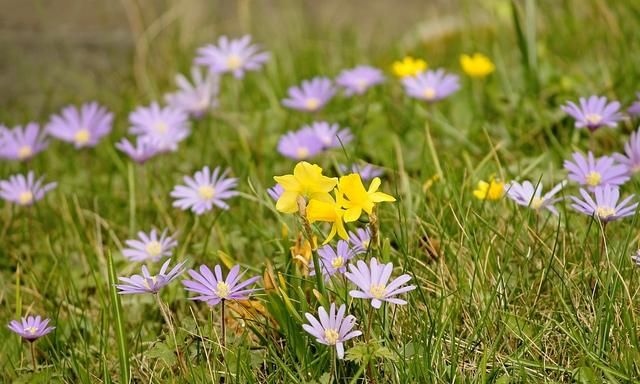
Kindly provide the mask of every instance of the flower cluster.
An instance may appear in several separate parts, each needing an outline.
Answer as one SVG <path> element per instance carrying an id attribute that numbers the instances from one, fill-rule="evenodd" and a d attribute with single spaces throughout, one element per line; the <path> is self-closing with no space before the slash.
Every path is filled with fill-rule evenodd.
<path id="1" fill-rule="evenodd" d="M 303 126 L 300 130 L 287 133 L 281 137 L 278 143 L 278 152 L 283 155 L 294 160 L 303 160 L 311 158 L 328 149 L 334 148 L 338 148 L 350 142 L 354 138 L 348 128 L 340 129 L 339 124 L 331 124 L 327 122 L 313 122 L 312 124 Z"/>

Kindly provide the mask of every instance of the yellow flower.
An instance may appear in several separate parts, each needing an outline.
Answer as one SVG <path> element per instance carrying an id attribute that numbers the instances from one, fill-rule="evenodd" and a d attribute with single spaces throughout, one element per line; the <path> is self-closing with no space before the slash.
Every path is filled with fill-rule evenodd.
<path id="1" fill-rule="evenodd" d="M 505 184 L 492 178 L 489 182 L 479 181 L 477 185 L 477 189 L 473 191 L 475 197 L 481 200 L 498 200 L 504 195 L 505 189 L 504 190 Z"/>
<path id="2" fill-rule="evenodd" d="M 460 56 L 460 63 L 465 73 L 471 77 L 484 77 L 490 74 L 495 71 L 495 66 L 490 59 L 486 56 L 480 53 L 476 53 L 471 56 L 464 54 Z"/>
<path id="3" fill-rule="evenodd" d="M 344 215 L 345 222 L 352 222 L 358 220 L 363 210 L 370 215 L 375 204 L 381 202 L 392 202 L 396 200 L 393 196 L 377 191 L 380 186 L 381 182 L 379 178 L 374 178 L 371 183 L 367 191 L 362 182 L 360 175 L 356 173 L 353 173 L 348 175 L 341 177 L 338 183 L 338 203 L 347 210 Z"/>
<path id="4" fill-rule="evenodd" d="M 329 192 L 337 185 L 337 178 L 331 178 L 322 175 L 322 168 L 317 165 L 306 162 L 299 162 L 295 167 L 292 175 L 275 176 L 274 180 L 281 185 L 284 191 L 276 203 L 276 209 L 281 212 L 288 213 L 294 213 L 298 211 L 298 197 L 327 201 L 332 200 Z"/>
<path id="5" fill-rule="evenodd" d="M 392 66 L 393 73 L 397 76 L 401 78 L 412 76 L 414 76 L 426 70 L 427 68 L 427 64 L 425 60 L 419 59 L 415 59 L 407 55 L 403 60 L 394 62 Z"/>
<path id="6" fill-rule="evenodd" d="M 348 236 L 343 220 L 345 210 L 331 198 L 329 201 L 324 201 L 313 199 L 309 203 L 306 210 L 307 212 L 307 218 L 311 224 L 318 221 L 332 223 L 332 228 L 327 238 L 324 242 L 323 245 L 328 243 L 337 233 L 340 237 L 346 240 Z"/>
<path id="7" fill-rule="evenodd" d="M 291 253 L 294 263 L 298 264 L 303 270 L 306 276 L 308 270 L 309 264 L 311 260 L 312 256 L 312 250 L 316 248 L 317 241 L 314 235 L 313 239 L 313 249 L 311 243 L 308 240 L 304 238 L 302 232 L 299 232 L 295 244 L 290 249 Z"/>

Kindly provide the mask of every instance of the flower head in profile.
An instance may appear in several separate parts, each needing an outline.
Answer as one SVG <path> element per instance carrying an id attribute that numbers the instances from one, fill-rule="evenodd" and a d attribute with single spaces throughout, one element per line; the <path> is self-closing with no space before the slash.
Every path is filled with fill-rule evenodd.
<path id="1" fill-rule="evenodd" d="M 598 186 L 607 185 L 613 185 L 615 186 L 624 184 L 629 178 L 626 166 L 614 163 L 616 162 L 612 157 L 606 156 L 595 158 L 592 152 L 588 153 L 587 157 L 578 152 L 572 154 L 573 162 L 569 160 L 564 160 L 564 168 L 569 171 L 568 178 L 573 181 L 586 186 L 591 190 Z"/>
<path id="2" fill-rule="evenodd" d="M 238 39 L 230 39 L 226 36 L 221 36 L 218 40 L 218 44 L 214 45 L 210 44 L 198 49 L 195 63 L 199 65 L 207 66 L 211 72 L 220 74 L 225 73 L 231 73 L 237 78 L 243 78 L 245 73 L 249 71 L 258 71 L 269 59 L 271 55 L 267 52 L 260 52 L 260 46 L 251 43 L 251 36 L 246 35 Z"/>
<path id="3" fill-rule="evenodd" d="M 214 306 L 224 300 L 246 300 L 250 294 L 258 290 L 258 289 L 247 288 L 259 280 L 259 276 L 253 277 L 241 282 L 244 272 L 239 274 L 240 268 L 239 264 L 232 267 L 225 279 L 222 273 L 221 265 L 216 265 L 213 272 L 205 265 L 201 265 L 198 271 L 192 269 L 187 272 L 193 280 L 183 280 L 182 282 L 188 291 L 198 295 L 189 299 L 193 300 L 204 301 L 210 306 Z"/>
<path id="4" fill-rule="evenodd" d="M 45 133 L 40 131 L 39 125 L 35 123 L 29 123 L 24 128 L 17 126 L 10 130 L 0 125 L 0 158 L 23 161 L 31 159 L 37 154 L 47 148 L 48 143 L 45 137 Z"/>
<path id="5" fill-rule="evenodd" d="M 594 187 L 594 193 L 595 199 L 593 199 L 587 191 L 581 188 L 580 192 L 582 199 L 574 196 L 570 196 L 574 203 L 572 206 L 575 210 L 584 214 L 598 218 L 601 222 L 607 222 L 634 215 L 634 214 L 639 203 L 631 203 L 635 195 L 629 196 L 619 203 L 620 193 L 618 186 L 607 185 Z"/>
<path id="6" fill-rule="evenodd" d="M 630 116 L 635 117 L 640 116 L 640 92 L 636 94 L 636 99 L 632 104 L 627 110 L 627 112 Z"/>
<path id="7" fill-rule="evenodd" d="M 308 127 L 304 127 L 297 131 L 289 131 L 280 138 L 277 147 L 278 152 L 284 156 L 294 160 L 305 160 L 315 156 L 324 150 L 323 146 L 313 130 Z"/>
<path id="8" fill-rule="evenodd" d="M 210 110 L 218 107 L 219 77 L 216 73 L 210 71 L 204 76 L 200 68 L 192 67 L 191 72 L 193 84 L 183 74 L 176 74 L 176 82 L 179 88 L 176 92 L 166 94 L 165 99 L 168 105 L 173 108 L 184 111 L 193 117 L 200 118 Z"/>
<path id="9" fill-rule="evenodd" d="M 346 69 L 341 72 L 336 79 L 336 84 L 344 88 L 346 96 L 351 96 L 355 94 L 359 95 L 364 93 L 371 87 L 384 82 L 384 76 L 381 70 L 370 66 L 361 65 L 351 69 Z"/>
<path id="10" fill-rule="evenodd" d="M 336 92 L 335 88 L 330 79 L 323 77 L 316 77 L 310 80 L 304 80 L 300 86 L 295 86 L 288 89 L 288 97 L 281 102 L 286 107 L 302 111 L 311 112 L 315 112 L 323 108 L 328 101 L 334 96 Z"/>
<path id="11" fill-rule="evenodd" d="M 603 126 L 614 128 L 623 117 L 619 110 L 621 104 L 617 101 L 608 102 L 607 98 L 603 96 L 601 97 L 594 95 L 588 98 L 581 97 L 578 105 L 570 101 L 565 105 L 560 108 L 574 118 L 576 128 L 587 128 L 592 132 Z"/>
<path id="12" fill-rule="evenodd" d="M 142 164 L 149 160 L 161 152 L 154 142 L 147 137 L 143 136 L 138 136 L 135 141 L 135 145 L 131 143 L 128 139 L 124 138 L 114 145 L 117 149 L 124 153 L 137 163 Z"/>
<path id="13" fill-rule="evenodd" d="M 554 204 L 563 199 L 553 197 L 567 184 L 564 182 L 559 183 L 548 192 L 542 196 L 543 187 L 541 182 L 535 185 L 530 181 L 527 180 L 519 184 L 516 180 L 509 183 L 504 187 L 507 191 L 507 197 L 522 206 L 529 207 L 537 211 L 542 209 L 546 209 L 557 216 L 559 213 Z"/>
<path id="14" fill-rule="evenodd" d="M 349 272 L 345 273 L 346 278 L 357 286 L 360 290 L 350 290 L 349 295 L 354 298 L 371 299 L 371 305 L 376 309 L 380 308 L 383 301 L 401 305 L 408 303 L 404 300 L 394 297 L 398 295 L 416 289 L 414 285 L 402 286 L 412 278 L 407 274 L 403 274 L 389 283 L 393 268 L 392 263 L 380 264 L 374 256 L 368 265 L 360 259 L 355 266 L 353 264 L 349 265 Z"/>
<path id="15" fill-rule="evenodd" d="M 179 276 L 186 270 L 183 267 L 186 261 L 176 264 L 168 273 L 167 270 L 171 261 L 172 260 L 166 260 L 157 275 L 150 275 L 150 274 L 146 266 L 142 266 L 142 275 L 134 275 L 130 277 L 120 277 L 118 278 L 121 284 L 116 284 L 116 287 L 121 295 L 136 294 L 143 294 L 148 293 L 157 294 L 162 288 L 166 286 Z"/>
<path id="16" fill-rule="evenodd" d="M 328 177 L 322 174 L 322 168 L 317 165 L 306 162 L 299 162 L 294 168 L 293 174 L 280 176 L 275 176 L 274 179 L 284 190 L 277 202 L 276 207 L 277 210 L 284 213 L 294 213 L 298 211 L 298 198 L 309 199 L 314 199 L 324 201 L 331 201 L 330 193 L 337 184 L 337 179 Z"/>
<path id="17" fill-rule="evenodd" d="M 355 257 L 355 252 L 350 247 L 348 242 L 344 240 L 339 240 L 335 249 L 329 245 L 325 245 L 318 249 L 320 268 L 326 280 L 337 273 L 345 273 L 347 269 L 347 265 L 350 260 Z M 313 260 L 309 264 L 310 271 L 309 275 L 311 276 L 315 275 Z"/>
<path id="18" fill-rule="evenodd" d="M 310 223 L 321 222 L 331 223 L 331 229 L 323 244 L 327 244 L 337 234 L 343 239 L 348 239 L 348 234 L 345 227 L 344 220 L 345 211 L 339 203 L 329 196 L 329 200 L 324 200 L 312 199 L 307 206 L 306 209 L 307 218 Z"/>
<path id="19" fill-rule="evenodd" d="M 129 247 L 122 250 L 123 256 L 131 261 L 151 261 L 156 262 L 160 260 L 164 257 L 169 257 L 172 255 L 172 251 L 178 244 L 177 240 L 172 236 L 167 234 L 168 230 L 166 228 L 162 233 L 158 234 L 158 232 L 155 228 L 148 234 L 142 231 L 138 232 L 138 238 L 126 240 L 125 244 Z"/>
<path id="20" fill-rule="evenodd" d="M 430 70 L 419 74 L 413 77 L 407 77 L 402 80 L 405 91 L 409 96 L 432 103 L 443 99 L 460 89 L 459 76 L 452 74 L 448 74 L 442 69 L 438 69 L 434 71 Z"/>
<path id="21" fill-rule="evenodd" d="M 13 332 L 17 334 L 25 340 L 29 342 L 35 342 L 37 339 L 46 335 L 53 331 L 56 327 L 49 326 L 50 320 L 49 318 L 42 319 L 41 316 L 25 316 L 27 317 L 22 317 L 20 321 L 13 320 L 8 324 L 8 328 Z"/>
<path id="22" fill-rule="evenodd" d="M 632 261 L 639 267 L 640 267 L 640 249 L 636 251 L 636 253 L 631 256 Z"/>
<path id="23" fill-rule="evenodd" d="M 46 193 L 53 189 L 58 185 L 54 182 L 43 185 L 44 176 L 36 179 L 33 171 L 29 171 L 26 177 L 21 174 L 10 176 L 9 180 L 0 180 L 0 197 L 5 200 L 24 206 L 29 206 L 42 199 Z"/>
<path id="24" fill-rule="evenodd" d="M 318 319 L 309 313 L 304 313 L 309 324 L 303 324 L 303 329 L 314 337 L 318 343 L 330 346 L 335 346 L 338 358 L 343 360 L 344 354 L 344 348 L 343 343 L 349 339 L 362 335 L 361 331 L 352 331 L 357 319 L 352 314 L 345 317 L 346 305 L 342 304 L 336 314 L 336 306 L 333 302 L 330 307 L 329 314 L 322 306 L 318 308 Z"/>
<path id="25" fill-rule="evenodd" d="M 361 254 L 365 254 L 368 250 L 370 245 L 371 237 L 371 231 L 367 228 L 363 229 L 358 227 L 355 232 L 353 231 L 348 231 L 349 242 L 351 245 L 353 250 L 356 255 Z"/>
<path id="26" fill-rule="evenodd" d="M 614 153 L 612 156 L 618 163 L 626 167 L 629 175 L 635 174 L 640 171 L 640 130 L 631 133 L 629 140 L 625 143 L 624 148 L 624 154 Z"/>
<path id="27" fill-rule="evenodd" d="M 344 216 L 345 222 L 352 222 L 358 220 L 363 211 L 371 215 L 375 204 L 382 202 L 393 202 L 397 200 L 392 196 L 382 192 L 378 192 L 381 182 L 380 178 L 374 178 L 367 191 L 363 185 L 362 180 L 359 174 L 353 173 L 340 178 L 338 184 L 338 201 L 346 210 Z"/>
<path id="28" fill-rule="evenodd" d="M 486 56 L 480 53 L 475 53 L 471 55 L 464 54 L 460 56 L 460 64 L 463 70 L 468 76 L 473 77 L 480 78 L 485 77 L 490 74 L 494 72 L 495 66 L 491 60 Z"/>
<path id="29" fill-rule="evenodd" d="M 341 164 L 339 166 L 340 171 L 344 173 L 358 173 L 363 181 L 368 181 L 380 176 L 384 175 L 384 171 L 382 168 L 372 164 L 366 163 L 354 163 L 349 166 Z"/>
<path id="30" fill-rule="evenodd" d="M 139 107 L 129 115 L 129 119 L 131 126 L 129 132 L 147 140 L 161 152 L 177 150 L 178 144 L 183 140 L 188 137 L 190 133 L 190 129 L 187 115 L 184 111 L 170 107 L 165 107 L 161 108 L 158 103 L 154 102 L 147 107 Z"/>
<path id="31" fill-rule="evenodd" d="M 237 185 L 239 179 L 227 177 L 228 170 L 221 172 L 220 167 L 216 167 L 212 173 L 207 165 L 202 170 L 195 173 L 193 177 L 185 176 L 184 181 L 186 185 L 179 185 L 174 188 L 170 194 L 175 200 L 172 205 L 186 211 L 189 209 L 197 215 L 201 215 L 206 212 L 211 210 L 215 206 L 221 209 L 227 210 L 230 206 L 225 201 L 239 194 L 239 192 L 234 189 Z"/>
<path id="32" fill-rule="evenodd" d="M 314 122 L 309 126 L 305 126 L 314 133 L 317 139 L 321 144 L 324 149 L 339 148 L 353 140 L 353 136 L 348 128 L 339 129 L 340 127 L 337 123 L 332 124 L 323 121 L 319 122 Z"/>
<path id="33" fill-rule="evenodd" d="M 279 184 L 276 184 L 272 187 L 267 189 L 267 192 L 271 198 L 275 201 L 277 201 L 280 197 L 284 191 L 283 187 Z"/>
<path id="34" fill-rule="evenodd" d="M 473 195 L 477 198 L 481 200 L 497 200 L 501 199 L 505 192 L 505 186 L 504 182 L 497 180 L 492 177 L 488 182 L 482 180 L 478 182 L 477 187 L 473 192 Z"/>
<path id="35" fill-rule="evenodd" d="M 73 106 L 65 107 L 60 114 L 52 116 L 45 129 L 52 136 L 64 141 L 74 144 L 75 148 L 91 147 L 96 146 L 103 137 L 110 133 L 112 129 L 113 115 L 96 102 L 84 103 L 80 108 Z"/>
<path id="36" fill-rule="evenodd" d="M 423 72 L 427 69 L 427 62 L 421 59 L 415 59 L 410 56 L 406 56 L 401 60 L 397 61 L 392 64 L 392 68 L 393 72 L 397 77 L 402 78 L 410 77 L 415 76 Z"/>

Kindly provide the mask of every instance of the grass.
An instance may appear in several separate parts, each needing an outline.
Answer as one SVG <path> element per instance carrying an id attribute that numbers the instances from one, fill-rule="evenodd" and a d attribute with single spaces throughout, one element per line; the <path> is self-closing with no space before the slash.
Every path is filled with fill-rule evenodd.
<path id="1" fill-rule="evenodd" d="M 264 72 L 251 74 L 241 82 L 224 77 L 219 110 L 194 124 L 193 134 L 176 153 L 163 156 L 142 167 L 130 164 L 112 145 L 126 132 L 128 112 L 170 90 L 173 73 L 188 70 L 195 48 L 213 37 L 196 34 L 191 43 L 181 43 L 181 25 L 143 20 L 143 27 L 155 26 L 145 48 L 126 52 L 134 62 L 86 89 L 74 81 L 77 91 L 60 82 L 40 96 L 17 98 L 0 111 L 0 120 L 11 126 L 31 119 L 41 121 L 64 105 L 96 98 L 117 114 L 114 132 L 95 149 L 78 152 L 58 141 L 28 164 L 0 163 L 1 176 L 32 170 L 60 183 L 58 188 L 30 210 L 3 204 L 0 209 L 0 323 L 30 313 L 47 314 L 58 329 L 37 343 L 39 370 L 32 372 L 28 347 L 0 326 L 0 381 L 22 383 L 149 382 L 158 383 L 261 382 L 326 383 L 338 377 L 347 384 L 365 381 L 366 361 L 373 356 L 375 382 L 610 383 L 635 382 L 639 376 L 638 273 L 629 256 L 638 246 L 637 218 L 614 222 L 607 227 L 605 252 L 599 252 L 603 231 L 599 224 L 561 204 L 561 217 L 539 216 L 506 200 L 478 202 L 471 193 L 477 181 L 495 175 L 505 179 L 541 180 L 548 186 L 564 177 L 562 162 L 572 151 L 589 149 L 589 137 L 558 109 L 563 101 L 594 93 L 630 103 L 638 89 L 640 61 L 640 5 L 630 1 L 525 1 L 504 2 L 460 2 L 449 19 L 406 26 L 406 37 L 382 44 L 359 37 L 357 25 L 336 29 L 316 21 L 293 2 L 279 16 L 291 24 L 262 21 L 254 8 L 249 29 L 274 55 Z M 265 191 L 275 175 L 290 173 L 293 163 L 274 152 L 279 135 L 315 118 L 328 119 L 353 128 L 356 142 L 313 160 L 335 175 L 335 163 L 359 158 L 384 166 L 387 172 L 382 187 L 400 200 L 380 208 L 382 245 L 376 256 L 397 266 L 394 275 L 410 273 L 418 289 L 407 295 L 408 306 L 385 306 L 375 313 L 371 335 L 378 343 L 348 342 L 352 358 L 332 367 L 333 354 L 302 331 L 303 313 L 316 311 L 315 280 L 301 276 L 288 251 L 301 227 L 293 218 L 277 213 Z M 153 297 L 117 297 L 111 285 L 115 277 L 137 273 L 139 266 L 126 262 L 119 252 L 125 239 L 154 226 L 179 232 L 176 260 L 190 259 L 190 265 L 240 264 L 252 274 L 264 275 L 263 290 L 253 301 L 228 306 L 227 348 L 221 349 L 218 311 L 189 301 L 180 284 L 174 283 L 161 293 L 177 325 L 175 342 Z M 406 97 L 395 78 L 362 97 L 334 99 L 317 117 L 285 110 L 279 105 L 288 87 L 316 74 L 335 75 L 344 67 L 367 62 L 385 69 L 404 53 L 426 58 L 432 66 L 459 72 L 459 53 L 483 51 L 496 62 L 497 72 L 484 81 L 463 80 L 463 90 L 431 107 Z M 232 200 L 232 209 L 198 217 L 172 208 L 169 192 L 182 178 L 205 165 L 230 167 L 241 182 L 242 195 Z M 637 122 L 627 121 L 614 130 L 604 129 L 595 134 L 597 155 L 619 151 Z M 370 318 L 366 303 L 349 299 L 345 287 L 339 283 L 326 287 L 331 298 L 348 304 L 363 330 Z M 638 191 L 637 177 L 623 187 L 626 194 Z M 18 70 L 17 82 L 29 82 L 31 76 Z M 187 358 L 182 369 L 175 348 Z M 321 237 L 327 228 L 315 227 Z M 564 194 L 577 192 L 573 184 Z"/>

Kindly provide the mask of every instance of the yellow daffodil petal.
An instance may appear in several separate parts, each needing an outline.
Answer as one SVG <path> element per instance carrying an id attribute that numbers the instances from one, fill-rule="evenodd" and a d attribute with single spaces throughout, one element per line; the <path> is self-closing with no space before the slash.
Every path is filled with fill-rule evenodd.
<path id="1" fill-rule="evenodd" d="M 274 176 L 274 180 L 280 185 L 281 185 L 284 190 L 289 191 L 299 191 L 300 189 L 300 184 L 296 179 L 294 175 L 285 175 L 281 176 Z"/>
<path id="2" fill-rule="evenodd" d="M 372 193 L 377 191 L 381 184 L 381 181 L 379 177 L 375 177 L 371 182 L 368 189 L 368 193 Z"/>
<path id="3" fill-rule="evenodd" d="M 345 212 L 343 217 L 346 223 L 347 222 L 352 222 L 356 221 L 360 218 L 362 211 L 362 209 L 358 208 L 350 208 L 345 211 Z"/>
<path id="4" fill-rule="evenodd" d="M 289 191 L 284 191 L 276 203 L 276 209 L 281 212 L 286 213 L 294 213 L 298 211 L 298 206 L 297 201 L 298 193 Z"/>
<path id="5" fill-rule="evenodd" d="M 381 202 L 392 202 L 396 201 L 395 197 L 392 196 L 382 192 L 375 192 L 370 194 L 370 197 L 372 201 L 376 203 Z"/>

